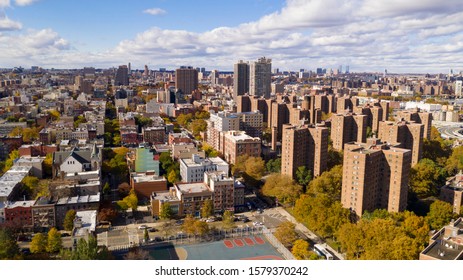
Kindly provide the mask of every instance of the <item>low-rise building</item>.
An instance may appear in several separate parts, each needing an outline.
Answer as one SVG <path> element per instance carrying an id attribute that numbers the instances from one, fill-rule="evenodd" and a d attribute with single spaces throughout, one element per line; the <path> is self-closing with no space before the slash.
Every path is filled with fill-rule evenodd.
<path id="1" fill-rule="evenodd" d="M 226 174 L 222 172 L 211 171 L 209 172 L 205 172 L 204 177 L 205 182 L 213 192 L 213 200 L 214 210 L 217 212 L 221 212 L 226 210 L 234 212 L 235 208 L 234 198 L 234 178 L 230 177 Z"/>
<path id="2" fill-rule="evenodd" d="M 223 154 L 226 160 L 231 164 L 235 164 L 238 157 L 245 155 L 252 157 L 261 157 L 261 139 L 257 137 L 251 137 L 243 131 L 228 131 L 223 133 L 224 137 L 224 143 Z"/>
<path id="3" fill-rule="evenodd" d="M 191 158 L 193 154 L 196 154 L 203 158 L 206 157 L 205 152 L 206 151 L 200 150 L 192 143 L 180 143 L 178 144 L 172 144 L 172 155 L 173 159 L 182 159 Z"/>
<path id="4" fill-rule="evenodd" d="M 167 191 L 167 182 L 165 178 L 159 175 L 152 171 L 148 171 L 143 173 L 136 173 L 134 172 L 130 174 L 131 179 L 130 180 L 131 186 L 135 191 L 137 195 L 140 199 L 149 199 L 153 192 L 163 192 Z"/>
<path id="5" fill-rule="evenodd" d="M 463 223 L 461 217 L 455 221 L 452 220 L 449 225 L 445 226 L 437 232 L 431 237 L 429 244 L 420 254 L 419 260 L 463 260 Z"/>
<path id="6" fill-rule="evenodd" d="M 173 215 L 182 215 L 183 211 L 183 205 L 181 199 L 177 196 L 177 192 L 175 187 L 171 187 L 168 191 L 152 193 L 150 197 L 151 211 L 152 216 L 158 218 L 161 212 L 162 207 L 165 203 L 169 203 L 170 207 L 172 211 Z"/>
<path id="7" fill-rule="evenodd" d="M 21 181 L 27 176 L 31 174 L 32 166 L 21 166 L 13 165 L 0 179 L 0 202 L 13 201 L 18 192 L 21 185 Z"/>
<path id="8" fill-rule="evenodd" d="M 28 228 L 32 228 L 33 225 L 32 220 L 32 207 L 36 200 L 30 200 L 28 201 L 22 201 L 8 202 L 5 207 L 5 223 L 13 227 Z"/>
<path id="9" fill-rule="evenodd" d="M 182 215 L 190 215 L 199 216 L 200 211 L 201 207 L 205 200 L 213 200 L 213 191 L 205 183 L 201 182 L 199 183 L 189 183 L 175 184 L 174 187 L 175 187 L 177 196 L 182 203 L 183 207 L 183 211 Z"/>
<path id="10" fill-rule="evenodd" d="M 91 210 L 98 210 L 100 202 L 100 193 L 93 195 L 66 197 L 60 198 L 57 202 L 55 207 L 56 215 L 56 227 L 62 230 L 65 216 L 67 212 L 72 209 L 76 211 Z"/>
<path id="11" fill-rule="evenodd" d="M 40 197 L 32 206 L 32 222 L 34 231 L 46 231 L 46 230 L 56 226 L 55 211 L 55 201 L 49 198 L 45 197 Z"/>
<path id="12" fill-rule="evenodd" d="M 453 212 L 457 214 L 461 214 L 463 202 L 463 174 L 461 170 L 457 175 L 447 180 L 446 185 L 441 188 L 440 193 L 440 199 L 451 204 L 453 208 Z"/>
<path id="13" fill-rule="evenodd" d="M 209 158 L 204 158 L 194 153 L 191 158 L 187 159 L 180 159 L 180 173 L 182 182 L 188 182 L 186 183 L 197 182 L 204 182 L 204 172 L 211 171 L 221 171 L 226 173 L 224 174 L 228 174 L 229 170 L 229 165 L 219 157 Z"/>

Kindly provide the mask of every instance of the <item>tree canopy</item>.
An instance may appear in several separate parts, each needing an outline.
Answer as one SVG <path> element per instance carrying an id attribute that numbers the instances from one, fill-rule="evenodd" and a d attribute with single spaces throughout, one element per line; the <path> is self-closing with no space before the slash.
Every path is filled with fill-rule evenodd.
<path id="1" fill-rule="evenodd" d="M 287 175 L 277 174 L 272 174 L 267 178 L 265 183 L 262 188 L 262 192 L 265 196 L 274 197 L 278 200 L 279 203 L 286 205 L 292 205 L 300 195 L 302 191 L 302 187 L 294 182 L 291 177 Z"/>
<path id="2" fill-rule="evenodd" d="M 0 259 L 4 260 L 11 259 L 15 259 L 19 254 L 19 247 L 16 241 L 15 237 L 11 231 L 5 228 L 0 228 Z"/>
<path id="3" fill-rule="evenodd" d="M 172 218 L 173 216 L 173 212 L 171 208 L 171 206 L 169 202 L 165 202 L 167 203 L 163 203 L 161 206 L 159 217 L 164 220 L 167 220 Z"/>
<path id="4" fill-rule="evenodd" d="M 274 235 L 285 247 L 289 248 L 292 247 L 294 242 L 296 241 L 298 237 L 296 232 L 295 229 L 295 224 L 289 221 L 284 221 L 286 222 L 283 222 L 277 227 L 275 233 L 274 231 Z"/>
<path id="5" fill-rule="evenodd" d="M 42 253 L 46 252 L 47 246 L 47 237 L 41 233 L 37 233 L 32 239 L 31 241 L 30 248 L 31 253 Z"/>
<path id="6" fill-rule="evenodd" d="M 48 233 L 47 244 L 47 252 L 52 253 L 56 253 L 60 251 L 62 247 L 62 241 L 61 236 L 57 229 L 55 228 L 51 228 Z"/>
<path id="7" fill-rule="evenodd" d="M 63 226 L 65 230 L 70 231 L 72 230 L 74 226 L 74 222 L 76 215 L 76 211 L 72 209 L 70 210 L 68 210 L 66 214 L 64 219 Z"/>
<path id="8" fill-rule="evenodd" d="M 214 213 L 214 208 L 213 201 L 210 199 L 206 199 L 203 203 L 201 207 L 201 217 L 207 218 L 208 217 L 212 216 Z"/>
<path id="9" fill-rule="evenodd" d="M 426 197 L 438 194 L 438 187 L 442 186 L 445 183 L 446 171 L 430 159 L 424 158 L 418 162 L 415 166 L 413 166 L 410 172 L 410 185 L 411 191 L 415 193 L 419 197 Z"/>
<path id="10" fill-rule="evenodd" d="M 455 214 L 453 213 L 453 209 L 452 205 L 446 202 L 438 200 L 437 200 L 430 205 L 430 210 L 426 216 L 426 220 L 432 229 L 437 229 L 437 230 L 448 224 L 451 220 L 451 219 L 455 218 Z"/>

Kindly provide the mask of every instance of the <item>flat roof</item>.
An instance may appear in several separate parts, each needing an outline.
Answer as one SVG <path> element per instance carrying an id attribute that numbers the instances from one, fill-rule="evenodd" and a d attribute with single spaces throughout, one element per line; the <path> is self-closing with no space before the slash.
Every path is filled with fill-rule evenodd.
<path id="1" fill-rule="evenodd" d="M 207 186 L 205 183 L 190 183 L 186 184 L 178 184 L 176 185 L 178 190 L 183 194 L 197 193 L 206 192 L 212 192 Z"/>
<path id="2" fill-rule="evenodd" d="M 76 228 L 75 233 L 74 231 L 74 236 L 84 236 L 90 233 L 95 231 L 96 228 L 97 212 L 96 210 L 89 210 L 85 211 L 77 211 L 76 214 L 76 218 L 80 218 L 82 223 L 82 227 L 80 228 Z"/>
<path id="3" fill-rule="evenodd" d="M 33 200 L 29 200 L 27 201 L 20 201 L 10 202 L 4 206 L 6 207 L 4 208 L 8 208 L 10 209 L 18 207 L 32 207 L 35 203 L 37 201 Z"/>
<path id="4" fill-rule="evenodd" d="M 84 203 L 99 202 L 100 200 L 100 193 L 99 193 L 95 195 L 75 196 L 73 197 L 64 197 L 59 199 L 57 203 L 57 205 L 72 204 L 80 203 Z"/>
<path id="5" fill-rule="evenodd" d="M 458 245 L 452 242 L 447 242 L 444 240 L 438 240 L 432 244 L 428 247 L 427 251 L 425 254 L 437 259 L 446 260 L 455 260 L 460 253 L 462 253 L 463 247 L 462 245 Z"/>
<path id="6" fill-rule="evenodd" d="M 163 202 L 172 201 L 180 201 L 178 197 L 171 195 L 172 194 L 168 191 L 164 192 L 156 192 L 155 195 L 153 195 L 151 196 L 152 200 L 158 200 Z"/>
<path id="7" fill-rule="evenodd" d="M 132 175 L 132 179 L 133 179 L 135 183 L 148 182 L 162 181 L 166 181 L 166 179 L 164 177 L 156 175 L 136 174 L 134 175 Z"/>
<path id="8" fill-rule="evenodd" d="M 227 163 L 219 157 L 212 157 L 210 158 L 205 158 L 198 163 L 195 162 L 192 158 L 180 159 L 183 163 L 189 167 L 195 167 L 213 164 L 218 165 L 227 165 L 228 167 L 228 163 Z"/>
<path id="9" fill-rule="evenodd" d="M 31 166 L 20 166 L 14 165 L 1 177 L 0 178 L 0 197 L 8 197 L 16 186 L 23 180 L 23 178 L 27 176 L 32 168 Z"/>

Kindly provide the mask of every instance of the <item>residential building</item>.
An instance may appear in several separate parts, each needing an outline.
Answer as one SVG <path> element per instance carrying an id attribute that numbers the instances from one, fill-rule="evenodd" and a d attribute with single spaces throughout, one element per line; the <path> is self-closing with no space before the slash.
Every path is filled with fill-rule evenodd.
<path id="1" fill-rule="evenodd" d="M 36 200 L 29 200 L 27 201 L 19 201 L 9 202 L 5 204 L 4 212 L 5 214 L 5 224 L 14 227 L 27 228 L 32 229 L 33 224 L 32 221 L 32 207 Z"/>
<path id="2" fill-rule="evenodd" d="M 201 150 L 200 150 L 192 143 L 182 143 L 178 144 L 172 144 L 172 158 L 175 159 L 182 159 L 191 158 L 193 154 L 196 154 L 204 158 L 206 157 L 205 151 Z"/>
<path id="3" fill-rule="evenodd" d="M 234 64 L 234 72 L 233 87 L 234 89 L 233 94 L 235 101 L 238 96 L 246 95 L 245 94 L 249 93 L 249 90 L 250 68 L 249 64 L 241 60 L 238 63 Z"/>
<path id="4" fill-rule="evenodd" d="M 213 200 L 214 210 L 217 212 L 222 212 L 226 210 L 234 212 L 235 208 L 234 195 L 234 178 L 230 177 L 223 172 L 218 171 L 212 171 L 204 173 L 204 181 L 209 187 L 213 192 Z"/>
<path id="5" fill-rule="evenodd" d="M 342 151 L 345 143 L 352 142 L 366 142 L 367 119 L 367 115 L 358 115 L 350 113 L 339 113 L 331 115 L 331 137 L 333 149 L 340 151 Z"/>
<path id="6" fill-rule="evenodd" d="M 187 67 L 189 68 L 184 68 L 176 69 L 175 74 L 175 84 L 176 88 L 184 94 L 190 95 L 188 94 L 190 94 L 197 89 L 198 89 L 198 72 L 197 70 L 192 68 L 193 67 Z"/>
<path id="7" fill-rule="evenodd" d="M 167 191 L 167 180 L 163 177 L 153 172 L 149 172 L 139 173 L 132 172 L 130 175 L 130 185 L 135 191 L 139 199 L 149 199 L 153 192 L 163 192 Z"/>
<path id="8" fill-rule="evenodd" d="M 100 193 L 95 195 L 91 195 L 68 197 L 63 197 L 58 200 L 55 205 L 56 221 L 56 226 L 58 229 L 62 229 L 65 216 L 68 211 L 72 209 L 76 211 L 91 210 L 98 210 L 100 202 Z"/>
<path id="9" fill-rule="evenodd" d="M 205 200 L 213 200 L 213 192 L 203 181 L 198 183 L 184 183 L 174 184 L 177 196 L 182 203 L 183 207 L 183 211 L 182 215 L 188 215 L 199 216 L 201 207 Z"/>
<path id="10" fill-rule="evenodd" d="M 128 68 L 126 65 L 122 65 L 118 67 L 115 78 L 115 85 L 118 86 L 125 86 L 129 85 L 129 79 L 128 75 L 129 73 Z"/>
<path id="11" fill-rule="evenodd" d="M 440 188 L 440 200 L 447 202 L 451 204 L 453 208 L 453 212 L 458 215 L 462 214 L 463 206 L 463 174 L 461 170 L 458 174 L 448 179 L 447 180 L 446 185 Z"/>
<path id="12" fill-rule="evenodd" d="M 411 151 L 388 144 L 380 142 L 380 140 L 375 138 L 368 138 L 366 143 L 349 143 L 344 145 L 344 158 L 341 202 L 344 208 L 348 208 L 359 217 L 366 211 L 373 211 L 376 209 L 385 209 L 391 212 L 400 212 L 406 209 L 407 203 L 409 176 L 411 165 Z"/>
<path id="13" fill-rule="evenodd" d="M 379 123 L 379 129 L 378 138 L 385 142 L 393 144 L 399 144 L 398 147 L 399 147 L 411 150 L 412 154 L 412 158 L 411 165 L 413 166 L 417 164 L 422 157 L 424 125 L 413 122 L 410 123 L 405 121 L 395 122 L 388 121 L 384 121 Z"/>
<path id="14" fill-rule="evenodd" d="M 463 260 L 463 223 L 461 217 L 456 220 L 452 220 L 449 225 L 445 226 L 434 234 L 431 238 L 429 244 L 420 254 L 419 260 Z"/>
<path id="15" fill-rule="evenodd" d="M 40 197 L 32 206 L 32 222 L 34 231 L 45 231 L 53 227 L 56 227 L 55 212 L 55 204 L 56 202 L 49 198 L 45 197 Z"/>
<path id="16" fill-rule="evenodd" d="M 250 63 L 249 72 L 250 72 L 249 85 L 249 95 L 254 96 L 262 96 L 266 98 L 270 98 L 271 88 L 271 59 L 263 57 L 255 61 Z"/>
<path id="17" fill-rule="evenodd" d="M 281 161 L 282 159 L 281 173 L 295 178 L 297 169 L 302 166 L 304 166 L 312 172 L 312 176 L 319 176 L 327 167 L 328 139 L 328 128 L 321 125 L 303 125 L 295 126 L 287 124 L 283 126 Z"/>
<path id="18" fill-rule="evenodd" d="M 243 131 L 228 131 L 223 133 L 223 154 L 225 159 L 231 164 L 235 164 L 238 157 L 246 155 L 252 157 L 260 157 L 262 152 L 261 147 L 261 139 L 257 137 L 252 137 L 248 135 Z"/>
<path id="19" fill-rule="evenodd" d="M 168 191 L 162 192 L 156 192 L 152 193 L 150 197 L 151 211 L 152 216 L 158 218 L 161 212 L 162 206 L 166 203 L 168 203 L 172 211 L 173 215 L 183 215 L 183 204 L 181 200 L 177 194 L 177 190 L 175 187 L 171 187 Z"/>
<path id="20" fill-rule="evenodd" d="M 159 126 L 157 127 L 146 127 L 142 128 L 143 139 L 143 143 L 144 142 L 151 144 L 161 144 L 166 142 L 166 136 L 165 127 Z"/>
<path id="21" fill-rule="evenodd" d="M 414 111 L 401 111 L 397 112 L 399 119 L 399 121 L 403 119 L 404 120 L 408 122 L 415 122 L 419 124 L 423 124 L 424 126 L 424 130 L 423 137 L 430 140 L 431 136 L 432 117 L 432 113 L 428 112 L 422 112 L 418 109 Z"/>
<path id="22" fill-rule="evenodd" d="M 30 166 L 20 166 L 14 165 L 0 177 L 0 202 L 14 201 L 16 197 L 19 192 L 21 186 L 21 182 L 26 176 L 31 175 L 31 171 L 32 167 Z"/>
<path id="23" fill-rule="evenodd" d="M 229 170 L 229 165 L 219 157 L 207 158 L 203 158 L 196 154 L 193 154 L 191 158 L 187 159 L 180 159 L 180 173 L 182 182 L 190 183 L 197 182 L 204 182 L 204 172 L 211 171 L 222 171 L 228 174 Z"/>

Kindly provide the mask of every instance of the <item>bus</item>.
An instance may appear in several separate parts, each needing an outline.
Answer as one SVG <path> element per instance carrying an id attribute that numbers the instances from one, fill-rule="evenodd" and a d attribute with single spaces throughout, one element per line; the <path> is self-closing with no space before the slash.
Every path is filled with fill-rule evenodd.
<path id="1" fill-rule="evenodd" d="M 322 244 L 315 244 L 314 247 L 314 251 L 320 256 L 327 259 L 328 260 L 333 260 L 333 258 L 332 254 L 328 252 Z"/>

